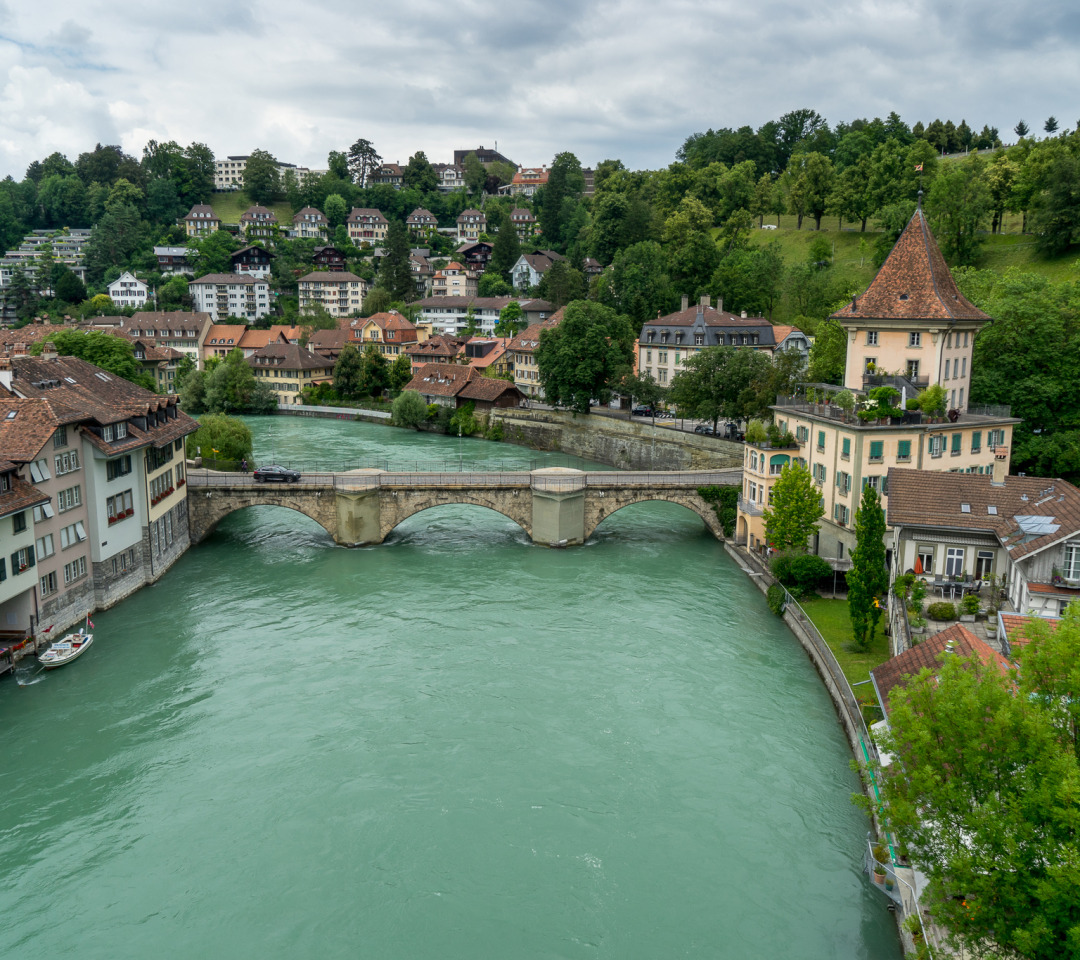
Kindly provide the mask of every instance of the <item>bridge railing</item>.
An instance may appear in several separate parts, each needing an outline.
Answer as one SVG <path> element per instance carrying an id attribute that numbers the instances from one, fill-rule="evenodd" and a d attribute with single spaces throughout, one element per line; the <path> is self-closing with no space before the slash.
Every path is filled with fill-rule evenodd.
<path id="1" fill-rule="evenodd" d="M 739 484 L 741 467 L 726 470 L 649 472 L 635 471 L 577 471 L 565 474 L 543 473 L 536 475 L 529 470 L 497 471 L 413 471 L 358 473 L 326 472 L 303 472 L 299 483 L 276 485 L 296 487 L 330 487 L 344 491 L 382 488 L 393 489 L 433 487 L 527 488 L 531 486 L 554 492 L 569 492 L 585 489 L 621 489 L 637 487 L 669 487 L 694 488 L 705 486 Z M 193 487 L 273 486 L 276 484 L 255 480 L 252 473 L 189 468 L 186 481 Z"/>

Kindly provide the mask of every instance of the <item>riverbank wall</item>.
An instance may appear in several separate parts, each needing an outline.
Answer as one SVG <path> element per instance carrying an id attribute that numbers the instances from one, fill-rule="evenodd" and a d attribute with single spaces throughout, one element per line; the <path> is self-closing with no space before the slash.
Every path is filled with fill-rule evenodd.
<path id="1" fill-rule="evenodd" d="M 582 416 L 560 411 L 513 408 L 493 410 L 489 415 L 492 424 L 501 424 L 504 440 L 539 450 L 558 452 L 609 465 L 618 469 L 645 470 L 689 470 L 735 468 L 743 466 L 743 448 L 741 444 L 651 424 L 598 415 Z"/>

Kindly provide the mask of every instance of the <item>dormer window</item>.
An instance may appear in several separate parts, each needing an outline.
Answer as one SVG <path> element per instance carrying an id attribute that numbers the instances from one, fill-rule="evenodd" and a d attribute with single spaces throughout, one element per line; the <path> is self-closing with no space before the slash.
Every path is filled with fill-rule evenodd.
<path id="1" fill-rule="evenodd" d="M 704 334 L 700 333 L 696 333 L 694 336 L 694 341 L 695 345 L 700 346 L 704 346 Z"/>

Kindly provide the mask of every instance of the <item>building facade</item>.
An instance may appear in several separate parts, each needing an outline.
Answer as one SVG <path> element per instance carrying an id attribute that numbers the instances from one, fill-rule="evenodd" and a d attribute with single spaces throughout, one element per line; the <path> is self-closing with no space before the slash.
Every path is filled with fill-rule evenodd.
<path id="1" fill-rule="evenodd" d="M 245 273 L 210 274 L 191 281 L 189 288 L 196 310 L 208 314 L 216 322 L 226 317 L 236 317 L 250 322 L 260 319 L 270 312 L 269 282 Z"/>

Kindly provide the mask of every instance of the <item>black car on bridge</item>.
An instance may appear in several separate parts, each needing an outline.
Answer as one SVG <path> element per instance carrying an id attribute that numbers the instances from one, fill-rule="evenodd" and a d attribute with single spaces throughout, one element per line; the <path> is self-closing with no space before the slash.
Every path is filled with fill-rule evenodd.
<path id="1" fill-rule="evenodd" d="M 254 480 L 260 482 L 273 481 L 288 482 L 295 483 L 300 481 L 301 477 L 300 471 L 294 470 L 278 465 L 269 465 L 256 468 L 253 474 Z"/>

